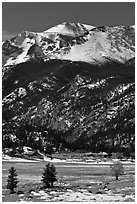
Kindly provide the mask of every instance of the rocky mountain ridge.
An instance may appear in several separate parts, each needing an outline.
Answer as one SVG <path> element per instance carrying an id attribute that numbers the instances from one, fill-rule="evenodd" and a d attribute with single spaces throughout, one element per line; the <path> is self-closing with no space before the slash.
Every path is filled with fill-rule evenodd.
<path id="1" fill-rule="evenodd" d="M 3 42 L 3 64 L 5 67 L 18 64 L 29 60 L 36 57 L 41 58 L 45 61 L 52 59 L 70 60 L 77 61 L 83 61 L 98 65 L 109 62 L 117 61 L 121 63 L 124 63 L 135 56 L 135 44 L 134 40 L 135 36 L 135 30 L 134 26 L 108 26 L 96 27 L 88 25 L 77 23 L 73 23 L 65 22 L 63 23 L 51 28 L 46 31 L 39 33 L 25 31 L 11 39 Z"/>

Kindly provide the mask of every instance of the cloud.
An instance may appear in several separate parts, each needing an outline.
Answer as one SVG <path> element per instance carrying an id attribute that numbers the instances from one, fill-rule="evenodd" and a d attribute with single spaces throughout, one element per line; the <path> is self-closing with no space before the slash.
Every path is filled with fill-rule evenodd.
<path id="1" fill-rule="evenodd" d="M 12 33 L 8 31 L 4 30 L 2 32 L 2 41 L 4 41 L 10 39 L 16 35 L 16 33 Z"/>

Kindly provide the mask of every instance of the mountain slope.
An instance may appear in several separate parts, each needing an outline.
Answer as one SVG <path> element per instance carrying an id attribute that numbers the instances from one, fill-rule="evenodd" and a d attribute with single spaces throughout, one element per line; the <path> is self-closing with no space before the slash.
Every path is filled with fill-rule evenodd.
<path id="1" fill-rule="evenodd" d="M 128 60 L 134 57 L 134 51 L 135 53 L 134 44 L 134 30 L 132 27 L 126 26 L 116 26 L 114 27 L 103 27 L 92 29 L 90 36 L 87 42 L 81 45 L 74 45 L 71 49 L 71 50 L 65 58 L 66 59 L 70 59 L 74 61 L 84 61 L 98 63 L 105 63 L 108 61 L 118 61 L 123 63 Z"/>
<path id="2" fill-rule="evenodd" d="M 129 64 L 123 65 L 115 63 L 100 66 L 79 62 L 56 60 L 51 60 L 46 62 L 28 62 L 20 64 L 12 68 L 11 72 L 6 72 L 3 77 L 3 138 L 4 146 L 9 147 L 13 145 L 18 146 L 27 145 L 33 148 L 37 148 L 43 151 L 46 144 L 49 142 L 58 150 L 61 148 L 78 149 L 86 149 L 92 151 L 134 151 L 134 69 L 134 65 Z"/>

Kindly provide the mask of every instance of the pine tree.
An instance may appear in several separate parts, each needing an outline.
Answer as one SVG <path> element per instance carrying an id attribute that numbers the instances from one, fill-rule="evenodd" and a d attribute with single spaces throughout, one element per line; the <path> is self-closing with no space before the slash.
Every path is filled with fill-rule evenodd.
<path id="1" fill-rule="evenodd" d="M 18 181 L 19 183 L 17 176 L 18 178 L 18 175 L 16 171 L 17 170 L 13 168 L 15 167 L 11 167 L 9 170 L 9 174 L 7 182 L 7 189 L 10 189 L 12 191 L 10 192 L 11 194 L 16 192 L 13 190 L 17 187 Z"/>
<path id="2" fill-rule="evenodd" d="M 53 184 L 56 180 L 57 182 L 56 174 L 57 174 L 55 166 L 52 164 L 48 163 L 46 166 L 46 168 L 44 168 L 44 170 L 41 181 L 42 181 L 44 189 L 45 188 L 52 188 L 53 186 Z"/>

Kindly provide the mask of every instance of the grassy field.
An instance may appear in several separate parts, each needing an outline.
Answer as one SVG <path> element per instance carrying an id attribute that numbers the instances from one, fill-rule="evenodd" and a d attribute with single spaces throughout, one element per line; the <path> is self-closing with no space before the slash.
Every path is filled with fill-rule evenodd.
<path id="1" fill-rule="evenodd" d="M 3 202 L 28 201 L 40 201 L 90 201 L 94 200 L 99 201 L 112 201 L 115 197 L 116 201 L 134 201 L 135 193 L 135 165 L 131 163 L 129 164 L 125 164 L 124 167 L 125 173 L 119 177 L 119 181 L 115 181 L 115 177 L 111 174 L 110 168 L 108 164 L 103 164 L 73 163 L 68 163 L 62 162 L 54 163 L 55 168 L 56 166 L 57 172 L 58 182 L 55 183 L 55 189 L 49 190 L 41 191 L 41 178 L 43 170 L 47 162 L 34 162 L 29 163 L 21 162 L 13 162 L 7 161 L 3 163 L 2 183 L 3 189 Z M 16 190 L 17 193 L 13 195 L 9 195 L 9 190 L 6 189 L 6 184 L 8 173 L 8 169 L 12 166 L 14 166 L 18 173 L 19 182 L 18 187 Z"/>

